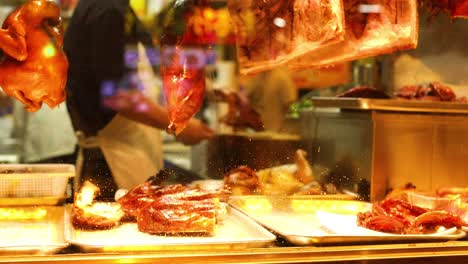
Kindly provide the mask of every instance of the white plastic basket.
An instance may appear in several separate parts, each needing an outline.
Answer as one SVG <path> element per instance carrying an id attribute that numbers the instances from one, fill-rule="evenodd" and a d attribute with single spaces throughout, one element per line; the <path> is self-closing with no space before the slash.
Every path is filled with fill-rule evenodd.
<path id="1" fill-rule="evenodd" d="M 52 197 L 64 197 L 66 193 L 67 184 L 70 178 L 75 176 L 75 166 L 68 164 L 0 164 L 0 198 Z"/>

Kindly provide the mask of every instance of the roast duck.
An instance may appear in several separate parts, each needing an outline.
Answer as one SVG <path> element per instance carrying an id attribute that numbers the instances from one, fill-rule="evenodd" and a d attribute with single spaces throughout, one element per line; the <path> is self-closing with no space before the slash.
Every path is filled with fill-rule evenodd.
<path id="1" fill-rule="evenodd" d="M 51 0 L 29 0 L 6 18 L 0 31 L 0 48 L 3 52 L 3 58 L 0 63 L 0 85 L 7 95 L 11 96 L 22 102 L 27 110 L 31 112 L 38 111 L 44 102 L 52 108 L 65 101 L 65 87 L 67 78 L 68 62 L 62 49 L 63 41 L 63 30 L 60 15 L 60 10 L 57 4 Z"/>
<path id="2" fill-rule="evenodd" d="M 203 103 L 205 92 L 205 56 L 202 48 L 198 47 L 192 47 L 187 39 L 187 34 L 180 31 L 179 20 L 181 18 L 174 15 L 164 27 L 160 40 L 161 47 L 162 61 L 160 69 L 169 117 L 169 124 L 167 131 L 172 134 L 177 135 L 183 131 L 189 121 L 200 109 Z M 189 14 L 194 7 L 206 5 L 208 1 L 198 0 L 173 1 L 173 5 L 167 12 L 173 14 L 185 15 Z"/>
<path id="3" fill-rule="evenodd" d="M 255 131 L 264 131 L 264 126 L 260 114 L 250 105 L 247 99 L 243 98 L 235 91 L 226 91 L 215 89 L 214 94 L 216 101 L 221 102 L 227 103 L 228 107 L 228 111 L 225 116 L 221 117 L 220 121 L 225 124 L 232 127 L 234 131 L 241 131 L 249 128 Z"/>
<path id="4" fill-rule="evenodd" d="M 403 189 L 394 190 L 388 194 L 384 200 L 379 202 L 374 203 L 371 210 L 367 212 L 359 213 L 357 217 L 358 225 L 367 228 L 377 231 L 398 234 L 428 234 L 436 232 L 443 228 L 453 228 L 468 227 L 468 188 L 441 188 L 433 195 L 417 191 L 415 186 L 409 184 Z M 426 203 L 423 199 L 429 199 L 434 202 L 439 198 L 445 199 L 441 202 L 436 202 Z M 419 195 L 416 197 L 424 197 L 426 198 L 410 199 L 412 193 Z M 433 206 L 430 208 L 418 206 L 418 200 L 421 200 L 420 204 L 426 206 Z"/>
<path id="5" fill-rule="evenodd" d="M 219 198 L 221 192 L 226 195 L 225 191 L 210 192 L 177 184 L 164 186 L 155 181 L 148 181 L 135 187 L 114 203 L 94 202 L 93 197 L 99 192 L 92 184 L 88 183 L 82 187 L 75 201 L 72 211 L 72 223 L 75 228 L 88 230 L 93 229 L 97 230 L 113 228 L 125 222 L 136 222 L 139 231 L 151 234 L 175 233 L 180 234 L 186 233 L 191 234 L 195 233 L 203 235 L 209 235 L 213 233 L 217 224 L 221 222 L 227 212 L 227 207 Z M 88 193 L 87 198 L 83 195 Z"/>
<path id="6" fill-rule="evenodd" d="M 363 213 L 358 213 L 358 225 L 377 231 L 398 234 L 425 234 L 437 232 L 440 227 L 450 228 L 455 227 L 459 228 L 468 224 L 463 221 L 459 215 L 449 212 L 441 210 L 432 210 L 413 205 L 406 201 L 395 199 L 387 199 L 378 203 L 374 203 L 371 211 Z"/>

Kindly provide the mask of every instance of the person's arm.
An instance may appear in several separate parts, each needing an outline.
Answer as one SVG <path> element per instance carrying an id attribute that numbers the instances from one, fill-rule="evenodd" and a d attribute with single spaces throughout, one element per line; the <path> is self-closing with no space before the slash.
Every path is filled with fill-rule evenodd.
<path id="1" fill-rule="evenodd" d="M 125 48 L 124 19 L 123 15 L 117 10 L 110 10 L 100 18 L 100 22 L 93 31 L 94 33 L 93 40 L 96 41 L 92 54 L 94 60 L 95 70 L 102 76 L 104 80 L 113 80 L 117 82 L 124 77 L 124 54 Z M 101 98 L 101 102 L 107 107 L 115 111 L 126 118 L 160 129 L 166 129 L 169 124 L 168 113 L 164 107 L 147 98 L 141 92 L 132 92 L 120 91 L 115 95 L 108 98 Z M 198 143 L 202 140 L 212 137 L 213 131 L 207 126 L 198 120 L 192 119 L 187 125 L 186 129 L 176 138 L 184 144 L 194 144 Z"/>
<path id="2" fill-rule="evenodd" d="M 120 93 L 104 100 L 104 104 L 108 107 L 115 110 L 121 115 L 131 120 L 136 121 L 149 126 L 164 130 L 168 127 L 169 123 L 168 113 L 166 108 L 149 99 L 140 93 L 136 93 L 120 92 Z M 196 144 L 203 140 L 211 138 L 215 133 L 205 124 L 198 119 L 192 118 L 188 123 L 186 128 L 175 138 L 180 142 L 191 145 Z"/>

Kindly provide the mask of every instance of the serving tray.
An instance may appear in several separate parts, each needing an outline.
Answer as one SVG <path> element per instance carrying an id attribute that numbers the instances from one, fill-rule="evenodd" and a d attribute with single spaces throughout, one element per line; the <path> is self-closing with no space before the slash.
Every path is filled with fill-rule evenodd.
<path id="1" fill-rule="evenodd" d="M 459 102 L 441 102 L 398 99 L 377 99 L 355 98 L 324 97 L 323 97 L 309 97 L 315 107 L 326 108 L 355 109 L 353 110 L 375 110 L 397 112 L 408 112 L 431 113 L 465 114 L 468 114 L 468 104 Z"/>
<path id="2" fill-rule="evenodd" d="M 42 206 L 40 207 L 14 207 L 8 208 L 4 207 L 0 208 L 0 225 L 2 228 L 0 238 L 0 255 L 19 254 L 53 254 L 70 245 L 65 241 L 64 234 L 64 208 L 61 206 Z"/>
<path id="3" fill-rule="evenodd" d="M 263 226 L 282 237 L 293 244 L 302 246 L 306 245 L 327 244 L 341 244 L 345 243 L 350 244 L 371 242 L 376 243 L 423 241 L 445 241 L 458 239 L 465 237 L 465 231 L 454 228 L 437 233 L 428 235 L 397 235 L 378 232 L 357 226 L 356 219 L 356 213 L 369 210 L 372 204 L 358 201 L 340 200 L 331 200 L 297 199 L 292 196 L 288 197 L 237 197 L 230 199 L 229 204 L 240 210 Z"/>
<path id="4" fill-rule="evenodd" d="M 170 236 L 152 235 L 138 231 L 136 223 L 125 223 L 115 228 L 109 230 L 95 231 L 88 231 L 78 230 L 73 227 L 70 220 L 69 207 L 65 216 L 65 237 L 67 242 L 76 246 L 85 252 L 118 252 L 141 251 L 184 250 L 221 250 L 238 249 L 254 247 L 264 247 L 276 240 L 276 236 L 271 233 L 251 219 L 235 209 L 230 208 L 227 218 L 218 224 L 212 236 Z"/>

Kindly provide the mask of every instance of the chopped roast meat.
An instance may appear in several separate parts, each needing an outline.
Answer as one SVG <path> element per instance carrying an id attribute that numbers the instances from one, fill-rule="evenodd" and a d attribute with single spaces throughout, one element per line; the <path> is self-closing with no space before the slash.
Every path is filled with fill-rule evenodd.
<path id="1" fill-rule="evenodd" d="M 392 217 L 388 216 L 381 215 L 377 216 L 366 218 L 359 224 L 365 227 L 373 230 L 377 230 L 383 232 L 391 233 L 400 234 L 404 233 L 405 228 L 405 224 L 404 222 L 397 218 Z"/>
<path id="2" fill-rule="evenodd" d="M 7 95 L 14 97 L 25 105 L 26 110 L 33 112 L 39 110 L 44 102 L 52 108 L 65 101 L 65 86 L 67 79 L 68 61 L 62 49 L 63 41 L 63 29 L 60 16 L 60 8 L 53 0 L 29 0 L 7 17 L 0 31 L 0 50 L 4 53 L 3 60 L 0 60 L 0 85 Z"/>
<path id="3" fill-rule="evenodd" d="M 248 0 L 244 1 L 228 0 L 228 7 L 235 27 L 237 42 L 238 58 L 241 74 L 248 74 L 268 70 L 288 62 L 307 53 L 342 40 L 344 36 L 344 14 L 341 0 L 312 0 L 308 1 L 296 0 L 272 1 Z"/>
<path id="4" fill-rule="evenodd" d="M 98 230 L 109 229 L 118 226 L 122 217 L 125 215 L 120 205 L 116 203 L 94 202 L 94 198 L 99 194 L 99 188 L 89 181 L 85 181 L 79 191 L 74 198 L 74 203 L 71 212 L 71 223 L 75 228 L 89 230 L 87 229 Z"/>
<path id="5" fill-rule="evenodd" d="M 459 187 L 450 187 L 452 188 L 444 187 L 446 188 L 441 188 L 437 190 L 437 194 L 442 197 L 449 196 L 459 196 L 468 201 L 468 187 L 463 188 Z"/>
<path id="6" fill-rule="evenodd" d="M 175 185 L 164 186 L 152 185 L 149 181 L 137 186 L 131 190 L 124 196 L 118 200 L 124 212 L 137 220 L 138 229 L 142 232 L 153 234 L 162 233 L 199 233 L 208 234 L 213 231 L 217 222 L 224 217 L 222 214 L 226 211 L 224 207 L 220 205 L 217 192 L 209 192 L 191 188 L 177 184 Z"/>
<path id="7" fill-rule="evenodd" d="M 385 210 L 385 211 L 387 215 L 403 219 L 413 218 L 418 216 L 429 211 L 430 210 L 417 206 L 413 205 L 407 202 L 402 200 L 392 199 L 386 199 L 380 203 L 380 207 Z"/>
<path id="8" fill-rule="evenodd" d="M 417 226 L 421 225 L 436 226 L 443 226 L 447 228 L 456 227 L 460 228 L 463 224 L 462 220 L 457 216 L 449 213 L 445 211 L 431 211 L 422 214 L 415 218 L 413 225 Z"/>
<path id="9" fill-rule="evenodd" d="M 401 88 L 396 92 L 396 96 L 400 98 L 407 99 L 411 99 L 431 101 L 457 101 L 457 97 L 451 88 L 438 82 L 431 82 L 427 84 L 405 86 Z"/>
<path id="10" fill-rule="evenodd" d="M 233 91 L 228 92 L 216 89 L 214 92 L 216 100 L 227 103 L 228 105 L 228 111 L 226 115 L 222 117 L 220 121 L 232 127 L 234 131 L 243 130 L 247 128 L 250 128 L 256 131 L 264 131 L 264 125 L 261 119 L 260 114 L 251 107 L 249 103 L 246 99 L 241 98 L 237 92 Z"/>
<path id="11" fill-rule="evenodd" d="M 369 98 L 384 99 L 388 99 L 391 97 L 384 92 L 384 91 L 377 89 L 369 87 L 361 86 L 358 87 L 355 87 L 348 90 L 338 95 L 337 96 L 337 97 L 354 98 Z"/>
<path id="12" fill-rule="evenodd" d="M 71 213 L 71 221 L 73 226 L 78 229 L 91 230 L 101 230 L 113 228 L 119 225 L 121 219 L 124 215 L 124 213 L 121 209 L 119 204 L 115 203 L 97 202 L 90 205 L 83 206 L 73 205 Z"/>
<path id="13" fill-rule="evenodd" d="M 329 45 L 308 53 L 308 54 L 293 61 L 287 65 L 291 68 L 318 67 L 322 67 L 367 57 L 390 53 L 398 50 L 411 49 L 417 47 L 418 37 L 418 21 L 417 0 L 344 0 L 345 20 L 346 33 L 344 41 Z"/>
<path id="14" fill-rule="evenodd" d="M 231 170 L 224 175 L 224 183 L 227 188 L 230 189 L 233 195 L 242 195 L 257 194 L 261 192 L 260 183 L 259 178 L 255 171 L 250 168 L 246 166 L 241 166 Z"/>
<path id="15" fill-rule="evenodd" d="M 167 186 L 165 187 L 157 185 L 153 185 L 148 182 L 139 185 L 130 190 L 127 194 L 118 200 L 118 202 L 121 206 L 123 211 L 129 216 L 136 217 L 139 209 L 144 207 L 150 204 L 154 201 L 155 197 L 159 197 L 163 195 L 172 194 L 184 191 L 185 187 L 179 184 Z"/>
<path id="16" fill-rule="evenodd" d="M 451 13 L 451 16 L 455 18 L 468 18 L 468 0 L 453 0 L 455 1 L 455 5 Z"/>
<path id="17" fill-rule="evenodd" d="M 460 217 L 460 216 L 444 211 L 434 211 L 413 205 L 405 201 L 396 199 L 388 199 L 374 204 L 372 210 L 368 212 L 358 213 L 357 218 L 357 224 L 363 227 L 382 232 L 401 234 L 423 234 L 436 232 L 439 227 L 451 228 L 454 227 L 460 228 L 464 223 Z"/>
<path id="18" fill-rule="evenodd" d="M 216 224 L 215 209 L 215 205 L 213 197 L 209 197 L 204 193 L 197 191 L 191 193 L 185 196 L 186 192 L 162 196 L 157 198 L 148 205 L 139 210 L 137 221 L 138 229 L 142 232 L 154 234 L 159 233 L 185 232 L 208 233 L 213 232 Z"/>
<path id="19" fill-rule="evenodd" d="M 422 5 L 428 8 L 430 15 L 434 16 L 438 14 L 442 11 L 448 13 L 453 18 L 468 18 L 468 0 L 421 0 Z"/>

